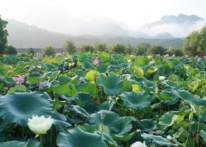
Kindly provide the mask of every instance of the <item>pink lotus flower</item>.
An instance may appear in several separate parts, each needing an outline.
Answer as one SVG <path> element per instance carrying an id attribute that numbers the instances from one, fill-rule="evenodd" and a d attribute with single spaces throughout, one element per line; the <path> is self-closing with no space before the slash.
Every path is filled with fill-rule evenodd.
<path id="1" fill-rule="evenodd" d="M 174 55 L 173 53 L 172 57 L 176 57 L 175 53 Z"/>
<path id="2" fill-rule="evenodd" d="M 43 82 L 40 82 L 39 85 L 39 87 L 43 88 L 47 85 Z"/>
<path id="3" fill-rule="evenodd" d="M 133 53 L 132 55 L 130 55 L 131 58 L 135 58 L 134 57 Z"/>
<path id="4" fill-rule="evenodd" d="M 203 56 L 203 58 L 206 58 L 206 56 Z"/>
<path id="5" fill-rule="evenodd" d="M 16 79 L 19 84 L 20 84 L 24 83 L 25 79 L 22 77 L 17 77 Z"/>
<path id="6" fill-rule="evenodd" d="M 197 56 L 196 54 L 195 58 L 199 58 L 198 54 Z"/>
<path id="7" fill-rule="evenodd" d="M 159 54 L 155 54 L 159 57 L 162 55 Z"/>
<path id="8" fill-rule="evenodd" d="M 62 53 L 58 53 L 55 55 L 60 56 L 62 55 Z"/>
<path id="9" fill-rule="evenodd" d="M 166 54 L 165 57 L 169 57 L 169 54 Z"/>
<path id="10" fill-rule="evenodd" d="M 93 62 L 94 67 L 95 66 L 99 64 L 99 61 L 97 57 Z"/>

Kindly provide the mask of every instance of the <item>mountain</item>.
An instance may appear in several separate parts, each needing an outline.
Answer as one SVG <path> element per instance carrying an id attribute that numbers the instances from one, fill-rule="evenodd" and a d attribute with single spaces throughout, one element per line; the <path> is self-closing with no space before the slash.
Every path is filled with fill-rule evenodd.
<path id="1" fill-rule="evenodd" d="M 174 37 L 168 32 L 163 32 L 165 33 L 160 33 L 155 36 L 154 38 L 159 39 L 173 39 Z"/>
<path id="2" fill-rule="evenodd" d="M 204 19 L 195 15 L 189 15 L 179 14 L 178 16 L 172 15 L 167 16 L 163 16 L 159 21 L 157 21 L 150 23 L 144 25 L 145 28 L 149 28 L 156 27 L 162 25 L 174 24 L 182 26 L 183 25 L 192 25 L 198 22 L 199 21 L 203 21 Z"/>
<path id="3" fill-rule="evenodd" d="M 147 42 L 151 44 L 161 44 L 166 47 L 174 46 L 175 47 L 182 47 L 183 45 L 184 39 L 178 38 L 167 37 L 168 36 L 170 35 L 166 34 L 166 35 L 167 39 L 160 39 L 165 37 L 162 35 L 163 37 L 152 38 L 150 35 L 148 38 L 137 38 L 125 35 L 107 34 L 95 36 L 96 35 L 75 35 L 63 34 L 46 30 L 38 27 L 34 25 L 29 25 L 12 19 L 8 19 L 7 30 L 9 35 L 8 38 L 8 44 L 13 46 L 17 48 L 42 48 L 46 46 L 51 45 L 57 48 L 62 48 L 63 44 L 69 39 L 73 41 L 78 48 L 82 45 L 80 44 L 88 43 L 93 45 L 94 43 L 99 42 L 104 42 L 108 45 L 111 45 L 117 43 L 122 43 L 126 45 L 129 44 L 133 46 L 135 46 L 140 43 L 143 42 Z M 141 32 L 129 32 L 129 30 L 126 34 L 134 35 L 141 34 Z M 148 34 L 142 34 L 146 36 Z"/>

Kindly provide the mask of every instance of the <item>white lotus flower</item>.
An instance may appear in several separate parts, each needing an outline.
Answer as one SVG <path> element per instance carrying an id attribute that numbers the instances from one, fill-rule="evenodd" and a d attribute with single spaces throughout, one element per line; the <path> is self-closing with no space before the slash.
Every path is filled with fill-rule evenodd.
<path id="1" fill-rule="evenodd" d="M 134 143 L 130 146 L 133 147 L 148 147 L 145 145 L 145 141 L 144 143 L 138 141 Z"/>
<path id="2" fill-rule="evenodd" d="M 167 137 L 168 140 L 172 140 L 172 138 L 169 134 Z"/>
<path id="3" fill-rule="evenodd" d="M 39 117 L 37 116 L 32 116 L 31 120 L 29 117 L 28 122 L 29 123 L 27 123 L 30 130 L 34 132 L 37 135 L 35 136 L 39 136 L 39 134 L 46 134 L 47 132 L 51 127 L 53 123 L 53 118 L 52 120 L 51 115 L 49 118 L 45 118 L 44 116 Z"/>
<path id="4" fill-rule="evenodd" d="M 164 79 L 165 81 L 165 76 L 159 76 L 159 80 L 163 81 Z"/>
<path id="5" fill-rule="evenodd" d="M 126 62 L 131 63 L 131 60 L 129 60 Z"/>

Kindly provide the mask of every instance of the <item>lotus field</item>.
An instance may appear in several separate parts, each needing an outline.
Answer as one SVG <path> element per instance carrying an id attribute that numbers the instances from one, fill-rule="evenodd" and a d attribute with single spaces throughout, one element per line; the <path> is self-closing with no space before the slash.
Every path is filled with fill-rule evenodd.
<path id="1" fill-rule="evenodd" d="M 129 55 L 109 54 L 105 52 L 97 52 L 97 54 L 76 52 L 74 56 L 65 56 L 61 55 L 53 58 L 33 58 L 29 56 L 8 56 L 0 57 L 0 147 L 90 147 L 206 147 L 206 59 L 198 57 L 194 58 L 161 56 L 157 55 L 149 56 L 137 56 Z"/>

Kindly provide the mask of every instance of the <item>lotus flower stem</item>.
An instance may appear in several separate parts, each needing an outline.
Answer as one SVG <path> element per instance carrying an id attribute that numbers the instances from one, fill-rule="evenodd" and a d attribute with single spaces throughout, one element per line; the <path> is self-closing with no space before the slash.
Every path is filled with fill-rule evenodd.
<path id="1" fill-rule="evenodd" d="M 40 147 L 43 147 L 42 142 L 42 135 L 40 135 Z"/>

